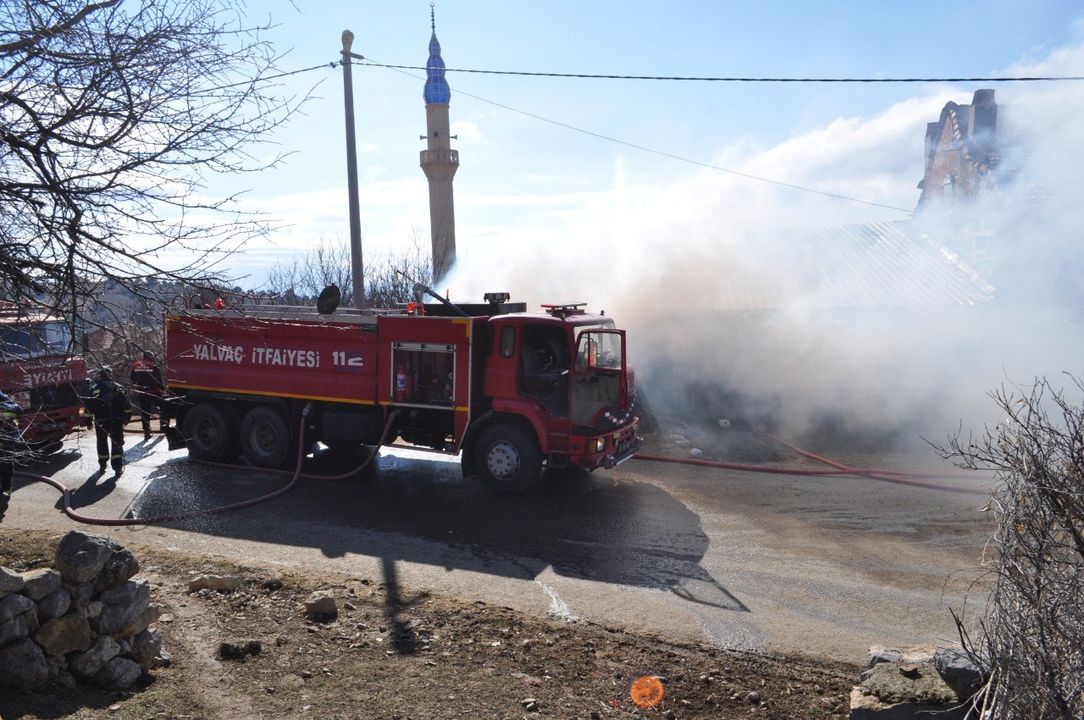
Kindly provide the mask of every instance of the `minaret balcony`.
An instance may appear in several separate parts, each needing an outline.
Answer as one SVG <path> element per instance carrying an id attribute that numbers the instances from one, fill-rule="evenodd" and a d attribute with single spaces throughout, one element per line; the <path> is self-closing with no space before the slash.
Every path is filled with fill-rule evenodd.
<path id="1" fill-rule="evenodd" d="M 459 162 L 458 151 L 454 149 L 428 149 L 420 151 L 420 165 L 449 164 L 458 166 Z"/>

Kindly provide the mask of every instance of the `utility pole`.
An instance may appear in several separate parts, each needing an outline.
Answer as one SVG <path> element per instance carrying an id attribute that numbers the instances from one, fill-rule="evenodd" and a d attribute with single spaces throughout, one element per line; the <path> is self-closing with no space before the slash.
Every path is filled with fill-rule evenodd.
<path id="1" fill-rule="evenodd" d="M 364 291 L 364 275 L 360 225 L 360 212 L 352 86 L 351 61 L 351 46 L 355 35 L 348 29 L 342 32 L 342 63 L 343 69 L 348 183 L 350 236 L 352 267 L 352 283 L 353 303 L 355 308 L 366 308 L 367 304 Z"/>

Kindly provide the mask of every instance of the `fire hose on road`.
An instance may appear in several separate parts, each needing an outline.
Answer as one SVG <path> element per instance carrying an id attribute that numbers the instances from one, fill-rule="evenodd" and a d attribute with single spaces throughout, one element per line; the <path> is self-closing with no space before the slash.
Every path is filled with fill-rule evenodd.
<path id="1" fill-rule="evenodd" d="M 669 463 L 755 473 L 776 474 L 812 477 L 857 476 L 885 482 L 966 494 L 986 494 L 983 490 L 943 484 L 931 481 L 945 475 L 897 471 L 888 469 L 853 467 L 803 449 L 785 440 L 770 436 L 762 436 L 784 446 L 801 456 L 826 465 L 831 469 L 814 469 L 727 462 L 696 458 L 687 458 L 641 453 L 634 454 L 633 459 L 649 462 Z M 342 480 L 356 475 L 364 470 L 376 456 L 376 450 L 358 466 L 344 473 L 332 476 L 306 475 L 300 471 L 304 460 L 305 424 L 312 406 L 307 406 L 303 412 L 298 435 L 297 462 L 293 471 L 278 470 L 212 463 L 215 467 L 254 470 L 277 474 L 287 474 L 292 477 L 286 485 L 270 493 L 236 503 L 182 513 L 162 515 L 146 518 L 97 518 L 84 515 L 71 508 L 71 490 L 60 482 L 46 476 L 19 470 L 15 474 L 27 480 L 49 484 L 63 495 L 63 512 L 74 521 L 86 524 L 106 526 L 127 526 L 159 524 L 226 512 L 253 506 L 279 497 L 291 491 L 302 478 L 329 480 Z M 398 411 L 390 413 L 376 448 L 383 447 Z"/>
<path id="2" fill-rule="evenodd" d="M 334 476 L 311 476 L 300 473 L 305 456 L 305 423 L 311 410 L 311 404 L 303 410 L 298 441 L 298 458 L 294 471 L 259 469 L 266 472 L 291 475 L 290 481 L 282 487 L 270 493 L 246 500 L 222 506 L 182 513 L 163 515 L 146 518 L 95 518 L 78 513 L 71 506 L 70 489 L 58 481 L 43 475 L 22 471 L 14 474 L 31 481 L 49 484 L 63 495 L 63 512 L 71 519 L 84 524 L 116 527 L 121 526 L 150 525 L 187 519 L 221 513 L 248 507 L 274 499 L 291 491 L 302 478 L 314 478 L 330 480 L 346 479 L 363 471 L 377 455 L 375 450 L 360 465 L 345 473 Z M 397 415 L 397 411 L 390 414 L 376 448 L 385 444 L 389 432 Z M 214 464 L 218 467 L 240 468 L 249 470 L 258 469 L 246 466 Z"/>
<path id="3" fill-rule="evenodd" d="M 886 469 L 852 467 L 803 449 L 785 440 L 772 436 L 762 435 L 760 436 L 782 445 L 801 456 L 829 466 L 832 470 L 824 470 L 725 462 L 695 458 L 684 458 L 638 453 L 632 458 L 643 461 L 689 465 L 756 473 L 783 474 L 802 476 L 825 477 L 847 475 L 863 477 L 883 482 L 907 485 L 958 493 L 984 495 L 987 491 L 932 482 L 933 479 L 944 478 L 944 475 L 898 471 Z"/>

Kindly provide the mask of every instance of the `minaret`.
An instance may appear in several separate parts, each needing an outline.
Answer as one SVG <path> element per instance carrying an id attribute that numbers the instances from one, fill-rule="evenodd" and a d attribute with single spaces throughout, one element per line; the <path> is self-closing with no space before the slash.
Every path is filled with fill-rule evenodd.
<path id="1" fill-rule="evenodd" d="M 429 46 L 429 58 L 427 64 L 427 78 L 424 89 L 427 121 L 427 149 L 420 152 L 420 163 L 428 180 L 429 188 L 433 272 L 433 286 L 439 289 L 440 283 L 447 275 L 456 259 L 453 189 L 453 179 L 459 165 L 458 152 L 450 148 L 449 111 L 450 89 L 445 77 L 445 65 L 441 55 L 441 49 L 435 33 L 435 13 L 431 3 L 431 20 L 432 34 Z"/>

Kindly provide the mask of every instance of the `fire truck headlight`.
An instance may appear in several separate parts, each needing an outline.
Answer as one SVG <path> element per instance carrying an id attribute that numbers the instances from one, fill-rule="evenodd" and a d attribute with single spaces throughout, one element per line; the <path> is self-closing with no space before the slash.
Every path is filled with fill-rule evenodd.
<path id="1" fill-rule="evenodd" d="M 593 448 L 592 452 L 597 453 L 601 452 L 605 449 L 606 443 L 606 437 L 599 437 L 592 441 Z"/>

